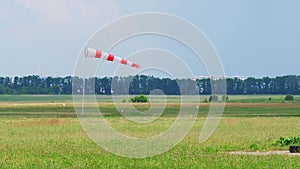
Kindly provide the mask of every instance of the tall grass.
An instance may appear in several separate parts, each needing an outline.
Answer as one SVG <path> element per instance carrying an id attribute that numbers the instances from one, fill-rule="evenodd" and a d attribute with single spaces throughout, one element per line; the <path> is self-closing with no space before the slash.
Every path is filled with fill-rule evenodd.
<path id="1" fill-rule="evenodd" d="M 185 139 L 173 149 L 161 155 L 143 159 L 132 159 L 116 156 L 100 148 L 90 140 L 81 128 L 76 119 L 33 118 L 0 118 L 0 147 L 1 151 L 0 156 L 0 168 L 300 168 L 300 157 L 283 155 L 255 156 L 229 155 L 225 152 L 232 151 L 267 151 L 281 148 L 272 146 L 273 142 L 281 136 L 291 136 L 300 135 L 299 126 L 300 128 L 299 118 L 223 118 L 219 126 L 211 138 L 203 144 L 198 143 L 198 138 L 203 124 L 204 118 L 199 118 L 191 131 Z M 134 134 L 145 136 L 155 134 L 153 130 L 140 129 L 119 117 L 111 117 L 107 120 L 116 127 L 120 129 L 125 125 L 128 129 L 124 133 L 130 135 Z M 159 130 L 164 130 L 165 123 L 171 124 L 174 119 L 169 117 L 155 125 Z"/>

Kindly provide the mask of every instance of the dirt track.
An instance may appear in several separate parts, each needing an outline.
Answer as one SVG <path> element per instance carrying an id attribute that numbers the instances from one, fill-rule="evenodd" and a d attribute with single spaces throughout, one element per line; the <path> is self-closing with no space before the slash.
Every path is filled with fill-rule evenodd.
<path id="1" fill-rule="evenodd" d="M 228 152 L 228 154 L 233 155 L 253 155 L 258 156 L 273 155 L 294 155 L 299 156 L 300 154 L 300 153 L 291 153 L 288 151 L 269 151 L 267 152 Z"/>

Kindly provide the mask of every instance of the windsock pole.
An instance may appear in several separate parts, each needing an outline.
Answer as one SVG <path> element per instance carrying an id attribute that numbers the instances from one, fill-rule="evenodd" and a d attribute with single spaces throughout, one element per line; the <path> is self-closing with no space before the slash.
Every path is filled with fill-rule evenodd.
<path id="1" fill-rule="evenodd" d="M 88 57 L 97 58 L 101 58 L 108 61 L 122 63 L 120 64 L 127 65 L 128 65 L 135 68 L 140 68 L 140 65 L 137 64 L 129 61 L 125 59 L 118 57 L 112 54 L 107 53 L 100 50 L 95 49 L 88 47 L 86 47 L 85 50 L 85 56 Z"/>

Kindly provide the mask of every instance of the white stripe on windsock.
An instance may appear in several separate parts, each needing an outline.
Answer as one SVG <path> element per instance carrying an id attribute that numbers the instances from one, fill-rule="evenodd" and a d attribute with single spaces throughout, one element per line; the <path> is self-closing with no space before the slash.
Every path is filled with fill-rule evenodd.
<path id="1" fill-rule="evenodd" d="M 96 49 L 91 49 L 93 48 L 86 47 L 85 52 L 85 56 L 88 57 L 95 57 L 96 55 Z"/>

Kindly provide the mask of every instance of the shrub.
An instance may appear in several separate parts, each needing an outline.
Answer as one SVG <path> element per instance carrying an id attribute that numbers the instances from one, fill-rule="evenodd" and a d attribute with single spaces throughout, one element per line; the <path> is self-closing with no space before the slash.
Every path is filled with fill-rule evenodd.
<path id="1" fill-rule="evenodd" d="M 294 96 L 290 94 L 287 94 L 284 99 L 286 101 L 293 101 L 294 100 Z"/>
<path id="2" fill-rule="evenodd" d="M 148 98 L 144 95 L 142 94 L 143 95 L 135 96 L 135 97 L 130 99 L 131 102 L 148 102 Z"/>
<path id="3" fill-rule="evenodd" d="M 260 148 L 259 147 L 256 143 L 252 143 L 249 147 L 252 151 L 256 151 Z"/>
<path id="4" fill-rule="evenodd" d="M 277 140 L 275 145 L 278 145 L 283 147 L 283 146 L 298 145 L 300 144 L 300 137 L 289 137 L 291 138 L 280 137 L 279 140 Z"/>
<path id="5" fill-rule="evenodd" d="M 222 102 L 228 102 L 229 98 L 227 95 L 223 95 L 222 98 Z"/>
<path id="6" fill-rule="evenodd" d="M 218 97 L 217 95 L 213 95 L 209 97 L 209 101 L 212 102 L 217 102 L 219 98 Z"/>

